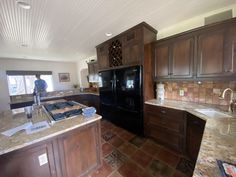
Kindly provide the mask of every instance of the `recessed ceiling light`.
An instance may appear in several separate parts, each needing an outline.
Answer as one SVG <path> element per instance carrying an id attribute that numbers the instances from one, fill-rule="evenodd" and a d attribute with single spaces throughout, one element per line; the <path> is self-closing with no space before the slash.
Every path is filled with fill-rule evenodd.
<path id="1" fill-rule="evenodd" d="M 112 33 L 108 32 L 104 34 L 108 37 L 112 36 Z"/>
<path id="2" fill-rule="evenodd" d="M 18 6 L 24 9 L 28 9 L 27 10 L 31 8 L 30 4 L 27 3 L 23 1 L 17 1 L 15 2 L 19 5 Z"/>

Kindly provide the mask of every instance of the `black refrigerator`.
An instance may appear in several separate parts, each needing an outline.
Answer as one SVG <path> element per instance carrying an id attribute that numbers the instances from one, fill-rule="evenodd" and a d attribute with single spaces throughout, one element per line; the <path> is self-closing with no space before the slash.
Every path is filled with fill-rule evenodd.
<path id="1" fill-rule="evenodd" d="M 134 66 L 130 67 L 103 71 L 98 72 L 101 78 L 101 83 L 99 88 L 100 96 L 100 107 L 101 115 L 106 119 L 112 122 L 117 125 L 135 133 L 141 135 L 143 134 L 143 103 L 142 80 L 142 66 Z"/>

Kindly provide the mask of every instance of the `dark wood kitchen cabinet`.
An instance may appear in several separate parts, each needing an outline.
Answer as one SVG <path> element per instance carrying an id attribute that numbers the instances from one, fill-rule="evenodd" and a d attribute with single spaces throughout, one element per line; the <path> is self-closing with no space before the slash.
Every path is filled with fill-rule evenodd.
<path id="1" fill-rule="evenodd" d="M 169 53 L 170 50 L 169 43 L 161 43 L 157 45 L 156 45 L 154 50 L 155 54 L 154 56 L 155 58 L 155 76 L 156 79 L 163 78 L 169 78 L 169 67 L 170 57 Z"/>
<path id="2" fill-rule="evenodd" d="M 197 55 L 198 73 L 197 77 L 217 77 L 232 76 L 235 71 L 234 65 L 235 57 L 234 59 L 235 47 L 235 39 L 236 31 L 235 33 L 236 28 L 234 27 L 222 26 L 219 28 L 212 28 L 207 30 L 203 30 L 198 36 L 198 50 Z"/>
<path id="3" fill-rule="evenodd" d="M 186 115 L 184 111 L 167 108 L 163 107 L 146 104 L 145 105 L 145 114 L 144 119 L 145 135 L 152 138 L 157 141 L 157 142 L 170 148 L 180 153 L 184 153 L 185 148 L 186 126 Z"/>
<path id="4" fill-rule="evenodd" d="M 87 63 L 88 67 L 88 73 L 89 75 L 93 75 L 98 74 L 98 65 L 97 61 L 91 61 Z"/>
<path id="5" fill-rule="evenodd" d="M 101 162 L 101 158 L 100 154 L 101 152 L 99 139 L 97 137 L 98 133 L 99 134 L 100 130 L 98 125 L 96 126 L 89 125 L 84 128 L 82 128 L 67 134 L 59 138 L 58 142 L 59 146 L 59 152 L 61 160 L 61 164 L 63 175 L 65 177 L 74 177 L 83 176 L 93 169 L 94 169 L 99 166 Z"/>
<path id="6" fill-rule="evenodd" d="M 0 177 L 67 177 L 78 177 L 85 176 L 95 170 L 101 166 L 101 147 L 100 140 L 101 142 L 100 120 L 95 122 L 91 123 L 59 135 L 50 139 L 48 139 L 8 153 L 0 156 Z"/>
<path id="7" fill-rule="evenodd" d="M 153 58 L 155 65 L 154 71 L 155 81 L 168 80 L 184 80 L 194 79 L 199 80 L 204 80 L 208 79 L 215 80 L 234 79 L 236 75 L 236 56 L 235 58 L 236 48 L 235 46 L 236 42 L 236 18 L 208 25 L 172 36 L 159 40 L 154 43 L 152 47 L 153 53 Z"/>
<path id="8" fill-rule="evenodd" d="M 53 154 L 53 148 L 52 143 L 49 142 L 38 146 L 34 146 L 29 148 L 25 148 L 21 150 L 3 155 L 4 156 L 0 156 L 0 177 L 51 177 L 55 177 L 57 176 Z M 47 162 L 48 163 L 42 164 L 40 164 L 39 159 L 41 157 L 45 157 Z"/>
<path id="9" fill-rule="evenodd" d="M 109 67 L 109 54 L 108 47 L 108 43 L 105 43 L 103 44 L 98 47 L 97 48 L 97 53 L 98 69 L 100 70 L 104 69 L 108 69 Z"/>
<path id="10" fill-rule="evenodd" d="M 196 162 L 196 161 L 200 147 L 204 130 L 205 126 L 205 121 L 189 113 L 187 113 L 187 128 L 186 135 L 187 133 L 186 144 L 186 151 L 187 155 L 192 161 Z"/>
<path id="11" fill-rule="evenodd" d="M 141 26 L 140 26 L 136 28 L 136 29 L 128 31 L 128 32 L 124 34 L 122 38 L 123 46 L 123 55 L 124 65 L 140 65 L 142 55 L 141 51 L 142 53 L 142 31 Z"/>
<path id="12" fill-rule="evenodd" d="M 198 77 L 210 77 L 214 76 L 221 77 L 228 76 L 233 74 L 234 54 L 234 41 L 231 42 L 231 39 L 234 37 L 235 33 L 231 30 L 227 28 L 223 27 L 219 29 L 214 28 L 208 31 L 203 31 L 202 34 L 199 34 L 198 39 L 198 54 L 197 58 L 198 64 Z"/>
<path id="13" fill-rule="evenodd" d="M 144 46 L 147 44 L 152 42 L 156 40 L 156 37 L 157 31 L 145 22 L 143 22 L 129 29 L 110 39 L 101 44 L 96 47 L 97 51 L 97 58 L 98 62 L 99 70 L 103 70 L 115 68 L 116 68 L 139 65 L 143 65 L 144 61 Z"/>
<path id="14" fill-rule="evenodd" d="M 193 69 L 194 49 L 194 39 L 191 35 L 186 37 L 182 37 L 171 39 L 155 42 L 154 47 L 155 79 L 157 80 L 165 78 L 191 78 L 192 76 Z"/>

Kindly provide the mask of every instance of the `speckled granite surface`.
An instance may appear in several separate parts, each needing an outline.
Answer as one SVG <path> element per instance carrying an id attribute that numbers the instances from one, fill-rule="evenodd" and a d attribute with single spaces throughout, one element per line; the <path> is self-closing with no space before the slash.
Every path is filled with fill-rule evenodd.
<path id="1" fill-rule="evenodd" d="M 58 135 L 79 127 L 83 126 L 90 123 L 101 119 L 101 116 L 97 115 L 94 116 L 90 118 L 85 118 L 85 117 L 81 115 L 71 119 L 66 119 L 60 122 L 58 122 L 54 124 L 48 129 L 33 134 L 27 135 L 25 131 L 22 131 L 17 133 L 11 137 L 3 136 L 5 135 L 0 134 L 0 155 L 7 153 L 12 151 L 29 145 Z M 8 129 L 16 127 L 25 123 L 28 122 L 25 113 L 23 113 L 13 114 L 10 110 L 8 111 L 0 112 L 0 132 L 2 132 L 8 130 Z M 43 111 L 34 111 L 32 121 L 34 123 L 46 120 L 48 120 L 47 116 L 46 115 Z"/>
<path id="2" fill-rule="evenodd" d="M 41 97 L 41 101 L 46 101 L 50 99 L 54 99 L 55 97 L 55 99 L 62 98 L 68 96 L 73 96 L 85 94 L 99 95 L 99 93 L 97 92 L 82 92 L 78 91 L 74 92 L 71 91 L 67 92 L 66 91 L 64 92 L 60 91 L 62 92 L 54 93 L 50 93 L 49 91 L 48 96 L 44 97 Z M 12 99 L 10 103 L 9 104 L 23 103 L 26 102 L 34 101 L 33 98 L 34 97 L 30 95 L 26 96 L 24 96 L 18 95 L 20 96 L 14 96 L 17 98 Z"/>
<path id="3" fill-rule="evenodd" d="M 218 159 L 236 164 L 236 116 L 228 117 L 222 117 L 214 118 L 216 117 L 211 118 L 204 115 L 200 113 L 195 111 L 194 109 L 202 109 L 211 108 L 211 105 L 202 105 L 194 103 L 177 101 L 171 100 L 166 100 L 161 103 L 156 100 L 150 100 L 144 103 L 148 104 L 162 106 L 170 108 L 184 110 L 202 119 L 206 120 L 206 123 L 202 141 L 199 153 L 194 172 L 193 177 L 221 177 L 219 169 L 216 163 L 216 159 Z"/>

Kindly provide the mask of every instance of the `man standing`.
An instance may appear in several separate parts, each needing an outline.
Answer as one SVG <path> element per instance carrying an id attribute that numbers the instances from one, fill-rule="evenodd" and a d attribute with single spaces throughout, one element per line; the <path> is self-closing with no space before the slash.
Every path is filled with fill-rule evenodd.
<path id="1" fill-rule="evenodd" d="M 45 96 L 46 96 L 46 90 L 48 86 L 47 85 L 46 81 L 40 78 L 40 74 L 36 74 L 37 81 L 36 79 L 34 83 L 35 84 L 34 91 L 33 95 L 34 94 L 35 96 L 38 92 L 40 96 L 40 97 Z"/>

